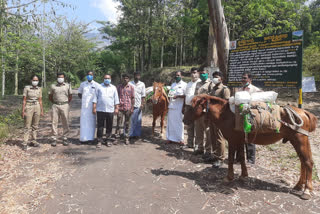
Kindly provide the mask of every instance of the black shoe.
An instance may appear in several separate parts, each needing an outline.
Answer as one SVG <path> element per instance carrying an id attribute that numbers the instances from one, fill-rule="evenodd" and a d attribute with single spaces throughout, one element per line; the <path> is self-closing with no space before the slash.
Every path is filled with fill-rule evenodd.
<path id="1" fill-rule="evenodd" d="M 254 160 L 250 160 L 250 159 L 246 161 L 250 164 L 255 164 L 255 161 Z"/>
<path id="2" fill-rule="evenodd" d="M 206 154 L 205 152 L 202 156 L 202 160 L 203 159 L 205 160 L 210 158 L 213 156 L 211 154 L 206 152 Z"/>
<path id="3" fill-rule="evenodd" d="M 56 142 L 52 142 L 51 145 L 52 147 L 56 147 L 57 143 L 56 145 Z"/>
<path id="4" fill-rule="evenodd" d="M 187 145 L 188 148 L 194 148 L 194 146 L 192 145 Z"/>
<path id="5" fill-rule="evenodd" d="M 217 160 L 213 163 L 212 167 L 215 168 L 221 168 L 223 165 L 223 161 L 219 160 Z"/>
<path id="6" fill-rule="evenodd" d="M 25 151 L 29 150 L 28 149 L 28 148 L 27 144 L 23 144 L 22 146 L 22 150 Z"/>
<path id="7" fill-rule="evenodd" d="M 111 142 L 107 142 L 106 145 L 107 147 L 111 147 L 112 145 L 112 143 Z"/>
<path id="8" fill-rule="evenodd" d="M 211 155 L 208 157 L 203 159 L 204 162 L 207 163 L 211 163 L 216 161 L 219 160 Z"/>
<path id="9" fill-rule="evenodd" d="M 202 150 L 197 150 L 193 152 L 193 155 L 200 155 L 204 153 Z"/>

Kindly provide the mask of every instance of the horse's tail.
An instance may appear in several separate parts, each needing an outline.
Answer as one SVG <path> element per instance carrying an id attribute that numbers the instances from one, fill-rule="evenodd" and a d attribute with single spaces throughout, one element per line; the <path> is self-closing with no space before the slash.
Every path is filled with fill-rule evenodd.
<path id="1" fill-rule="evenodd" d="M 310 126 L 309 127 L 309 132 L 311 132 L 315 131 L 315 130 L 317 126 L 317 121 L 318 121 L 317 117 L 313 114 L 307 111 L 304 111 L 307 116 L 309 119 Z"/>

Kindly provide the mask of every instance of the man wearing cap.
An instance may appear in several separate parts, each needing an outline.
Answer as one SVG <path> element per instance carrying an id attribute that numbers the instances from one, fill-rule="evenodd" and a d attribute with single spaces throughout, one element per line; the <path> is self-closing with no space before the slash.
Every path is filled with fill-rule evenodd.
<path id="1" fill-rule="evenodd" d="M 146 94 L 145 85 L 144 83 L 140 81 L 141 76 L 139 72 L 135 72 L 134 75 L 134 81 L 129 82 L 134 86 L 135 96 L 134 109 L 133 113 L 131 117 L 131 121 L 130 134 L 129 134 L 131 139 L 138 138 L 141 136 L 142 113 L 143 105 L 144 107 L 145 98 Z"/>
<path id="2" fill-rule="evenodd" d="M 58 126 L 59 118 L 61 119 L 63 127 L 63 145 L 67 146 L 68 145 L 68 141 L 67 136 L 69 132 L 69 112 L 70 108 L 69 103 L 71 102 L 72 98 L 72 92 L 71 85 L 67 83 L 65 83 L 65 74 L 63 73 L 58 73 L 57 76 L 57 83 L 51 85 L 50 91 L 49 94 L 49 100 L 53 103 L 52 108 L 52 141 L 51 146 L 56 146 L 58 134 Z"/>

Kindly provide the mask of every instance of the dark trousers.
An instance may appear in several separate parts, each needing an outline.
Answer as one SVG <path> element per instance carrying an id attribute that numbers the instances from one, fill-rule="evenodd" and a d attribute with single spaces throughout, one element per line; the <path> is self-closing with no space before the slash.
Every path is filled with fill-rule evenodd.
<path id="1" fill-rule="evenodd" d="M 103 130 L 106 124 L 106 135 L 109 136 L 110 136 L 112 132 L 113 120 L 113 113 L 101 112 L 97 112 L 97 123 L 98 127 L 97 132 L 97 138 L 102 138 L 103 136 Z"/>
<path id="2" fill-rule="evenodd" d="M 255 157 L 256 149 L 256 145 L 254 144 L 248 143 L 250 144 L 245 144 L 247 157 L 247 160 L 251 162 L 251 163 L 255 163 Z"/>

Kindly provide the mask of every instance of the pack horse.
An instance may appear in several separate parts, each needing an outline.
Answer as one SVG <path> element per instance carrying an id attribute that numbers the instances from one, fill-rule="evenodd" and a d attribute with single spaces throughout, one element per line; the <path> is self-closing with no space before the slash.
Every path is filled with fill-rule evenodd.
<path id="1" fill-rule="evenodd" d="M 224 137 L 228 140 L 229 145 L 228 150 L 228 174 L 224 181 L 232 181 L 234 178 L 234 168 L 233 168 L 235 152 L 239 152 L 239 156 L 241 165 L 241 178 L 247 178 L 248 174 L 244 156 L 244 144 L 246 141 L 252 143 L 260 145 L 266 145 L 273 144 L 282 139 L 284 143 L 288 141 L 291 143 L 297 153 L 301 163 L 300 176 L 299 180 L 293 189 L 301 193 L 300 197 L 306 200 L 311 199 L 313 187 L 312 186 L 312 177 L 313 163 L 310 143 L 309 140 L 308 133 L 315 131 L 317 124 L 317 118 L 311 113 L 305 110 L 297 108 L 293 106 L 286 106 L 289 108 L 303 120 L 303 125 L 298 129 L 296 129 L 291 125 L 292 121 L 292 115 L 282 107 L 281 114 L 281 121 L 282 121 L 279 132 L 265 133 L 250 133 L 246 140 L 245 133 L 231 128 L 229 127 L 235 127 L 235 115 L 231 110 L 228 101 L 213 96 L 203 95 L 193 97 L 192 104 L 192 108 L 187 112 L 185 112 L 184 122 L 187 124 L 201 117 L 201 115 L 206 114 L 210 121 L 216 125 L 222 132 Z"/>

